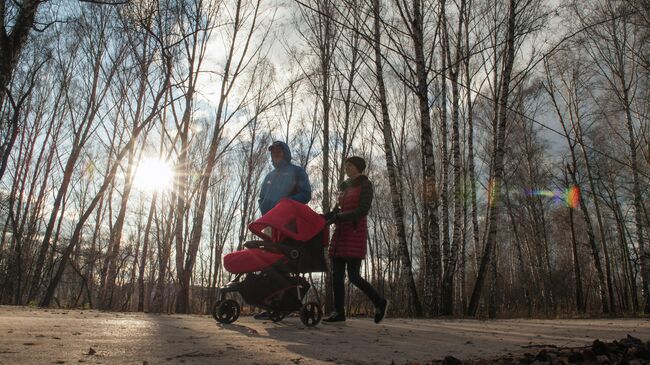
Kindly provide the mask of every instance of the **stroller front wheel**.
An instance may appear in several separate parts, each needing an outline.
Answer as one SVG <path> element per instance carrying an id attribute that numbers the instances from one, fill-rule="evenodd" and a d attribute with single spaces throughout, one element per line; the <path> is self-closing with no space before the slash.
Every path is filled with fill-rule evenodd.
<path id="1" fill-rule="evenodd" d="M 216 302 L 213 311 L 213 316 L 217 321 L 221 323 L 228 324 L 232 323 L 237 320 L 240 314 L 240 306 L 238 302 L 232 299 L 225 299 L 227 300 Z"/>
<path id="2" fill-rule="evenodd" d="M 317 325 L 321 321 L 322 317 L 322 310 L 320 304 L 312 301 L 313 302 L 308 302 L 303 305 L 300 311 L 300 318 L 303 324 L 308 327 L 312 327 Z"/>

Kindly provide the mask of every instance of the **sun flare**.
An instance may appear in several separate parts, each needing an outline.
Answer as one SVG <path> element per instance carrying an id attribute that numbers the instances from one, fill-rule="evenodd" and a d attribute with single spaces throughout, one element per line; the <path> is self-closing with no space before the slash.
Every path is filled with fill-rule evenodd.
<path id="1" fill-rule="evenodd" d="M 172 167 L 165 161 L 157 158 L 145 158 L 140 161 L 137 168 L 134 179 L 134 185 L 141 190 L 146 191 L 164 191 L 171 190 L 173 183 L 173 179 L 174 175 Z"/>

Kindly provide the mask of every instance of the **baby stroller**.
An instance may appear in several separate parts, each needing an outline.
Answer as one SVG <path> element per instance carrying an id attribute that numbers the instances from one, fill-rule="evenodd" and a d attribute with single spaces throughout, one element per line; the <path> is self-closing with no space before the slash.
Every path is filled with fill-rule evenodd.
<path id="1" fill-rule="evenodd" d="M 311 272 L 322 272 L 327 270 L 323 247 L 327 247 L 329 237 L 325 219 L 305 205 L 290 199 L 282 199 L 274 208 L 248 226 L 249 230 L 263 240 L 244 242 L 245 249 L 225 255 L 223 261 L 226 271 L 236 275 L 234 279 L 219 290 L 219 300 L 214 304 L 212 314 L 216 321 L 227 324 L 236 321 L 240 313 L 240 305 L 235 299 L 225 299 L 228 293 L 240 293 L 246 303 L 263 309 L 269 312 L 270 319 L 275 322 L 281 321 L 285 316 L 293 312 L 299 312 L 302 323 L 310 327 L 318 324 L 322 317 L 322 307 L 318 293 L 315 289 L 315 300 L 306 301 L 307 293 L 313 285 Z M 263 230 L 268 227 L 272 228 L 272 237 L 268 236 Z M 309 281 L 305 278 L 305 274 L 309 274 Z"/>

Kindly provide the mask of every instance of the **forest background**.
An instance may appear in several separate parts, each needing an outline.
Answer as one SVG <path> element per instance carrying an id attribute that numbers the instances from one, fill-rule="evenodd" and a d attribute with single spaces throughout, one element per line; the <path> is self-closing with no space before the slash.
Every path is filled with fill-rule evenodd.
<path id="1" fill-rule="evenodd" d="M 260 215 L 256 203 L 262 178 L 271 168 L 267 147 L 274 140 L 288 141 L 296 163 L 307 170 L 315 192 L 309 206 L 322 213 L 333 207 L 346 156 L 360 155 L 370 163 L 367 172 L 374 184 L 375 198 L 369 217 L 369 251 L 362 273 L 392 301 L 391 316 L 545 317 L 606 314 L 631 315 L 650 312 L 650 232 L 650 2 L 646 0 L 535 1 L 437 0 L 138 0 L 1 0 L 0 38 L 0 304 L 101 308 L 128 311 L 206 313 L 217 297 L 217 289 L 232 277 L 222 268 L 222 257 L 252 237 L 246 225 Z M 350 312 L 369 313 L 372 305 L 351 288 L 348 304 Z M 327 292 L 325 275 L 316 275 L 319 291 Z"/>

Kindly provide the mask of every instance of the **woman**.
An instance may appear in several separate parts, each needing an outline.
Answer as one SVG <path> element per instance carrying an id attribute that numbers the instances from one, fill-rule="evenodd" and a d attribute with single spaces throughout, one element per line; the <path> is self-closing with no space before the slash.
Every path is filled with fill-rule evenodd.
<path id="1" fill-rule="evenodd" d="M 366 217 L 371 207 L 373 196 L 373 187 L 369 179 L 362 173 L 366 166 L 365 160 L 360 157 L 354 156 L 346 159 L 345 166 L 345 173 L 350 178 L 339 184 L 339 194 L 338 205 L 334 211 L 326 214 L 329 223 L 335 223 L 335 229 L 329 248 L 329 256 L 331 257 L 333 276 L 334 307 L 335 311 L 327 318 L 322 321 L 328 323 L 345 321 L 345 290 L 344 283 L 346 266 L 348 274 L 349 281 L 366 294 L 372 301 L 375 307 L 375 323 L 381 322 L 385 316 L 388 303 L 386 299 L 381 297 L 373 287 L 361 277 L 360 272 L 361 264 L 366 255 L 367 227 L 367 221 Z"/>

